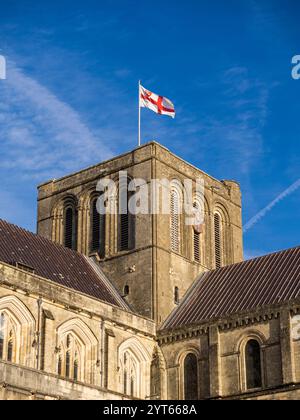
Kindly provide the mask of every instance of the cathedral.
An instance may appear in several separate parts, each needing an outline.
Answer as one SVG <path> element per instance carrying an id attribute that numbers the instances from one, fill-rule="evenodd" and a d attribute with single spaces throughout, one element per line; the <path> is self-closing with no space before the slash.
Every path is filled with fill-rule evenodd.
<path id="1" fill-rule="evenodd" d="M 245 261 L 243 257 L 241 190 L 238 183 L 231 180 L 219 181 L 178 157 L 157 142 L 150 142 L 130 152 L 88 168 L 38 186 L 37 235 L 0 219 L 0 400 L 224 400 L 228 399 L 265 400 L 300 399 L 300 247 Z M 97 203 L 100 194 L 97 188 L 99 179 L 117 180 L 121 171 L 126 171 L 129 179 L 142 179 L 149 185 L 153 179 L 166 179 L 170 181 L 171 214 L 98 214 Z M 204 221 L 200 228 L 186 225 L 174 209 L 180 206 L 183 197 L 175 181 L 189 180 L 194 184 L 198 178 L 204 179 Z M 117 202 L 117 196 L 110 199 Z"/>

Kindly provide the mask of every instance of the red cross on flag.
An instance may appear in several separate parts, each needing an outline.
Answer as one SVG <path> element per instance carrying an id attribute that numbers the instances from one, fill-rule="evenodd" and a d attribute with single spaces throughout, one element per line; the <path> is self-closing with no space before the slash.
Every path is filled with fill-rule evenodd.
<path id="1" fill-rule="evenodd" d="M 164 97 L 158 95 L 146 89 L 141 85 L 140 86 L 140 107 L 143 107 L 148 108 L 158 114 L 170 116 L 170 117 L 175 118 L 175 109 L 173 103 L 168 99 Z"/>

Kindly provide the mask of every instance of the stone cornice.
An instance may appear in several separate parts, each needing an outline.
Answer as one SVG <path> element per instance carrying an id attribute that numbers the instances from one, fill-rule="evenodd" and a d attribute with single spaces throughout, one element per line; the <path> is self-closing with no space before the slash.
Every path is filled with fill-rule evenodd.
<path id="1" fill-rule="evenodd" d="M 300 304 L 299 299 L 294 301 L 284 303 L 280 305 L 259 308 L 252 312 L 233 314 L 232 316 L 220 319 L 216 319 L 209 322 L 186 326 L 181 326 L 175 329 L 173 329 L 158 331 L 158 336 L 157 340 L 160 345 L 163 345 L 178 341 L 181 341 L 207 334 L 211 326 L 217 325 L 219 332 L 227 331 L 268 322 L 274 319 L 279 319 L 281 310 L 289 310 L 292 315 L 300 314 Z"/>

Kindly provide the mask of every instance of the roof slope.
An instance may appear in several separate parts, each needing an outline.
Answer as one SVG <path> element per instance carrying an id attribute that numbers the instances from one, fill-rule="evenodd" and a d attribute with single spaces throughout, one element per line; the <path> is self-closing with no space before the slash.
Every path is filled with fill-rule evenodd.
<path id="1" fill-rule="evenodd" d="M 22 264 L 33 268 L 35 274 L 58 284 L 75 290 L 105 302 L 129 310 L 128 306 L 113 287 L 100 268 L 96 267 L 94 263 L 88 258 L 83 255 L 55 243 L 41 236 L 34 234 L 0 219 L 0 261 L 11 265 Z"/>
<path id="2" fill-rule="evenodd" d="M 300 297 L 300 247 L 291 249 L 229 266 L 202 274 L 195 282 L 185 296 L 182 302 L 171 314 L 163 324 L 160 329 L 176 328 L 181 326 L 204 322 L 240 312 L 248 311 L 260 307 L 275 304 L 279 304 Z"/>

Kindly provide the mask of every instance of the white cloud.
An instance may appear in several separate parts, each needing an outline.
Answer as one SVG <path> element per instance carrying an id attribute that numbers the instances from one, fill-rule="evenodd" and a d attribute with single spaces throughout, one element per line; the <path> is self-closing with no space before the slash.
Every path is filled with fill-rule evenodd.
<path id="1" fill-rule="evenodd" d="M 3 94 L 0 105 L 0 134 L 2 141 L 2 147 L 1 168 L 13 170 L 17 168 L 23 175 L 43 180 L 43 178 L 56 177 L 88 165 L 92 162 L 100 161 L 111 156 L 112 151 L 107 141 L 95 135 L 83 121 L 79 114 L 71 107 L 35 80 L 29 77 L 13 64 L 9 62 L 8 69 L 8 77 L 1 87 Z"/>

